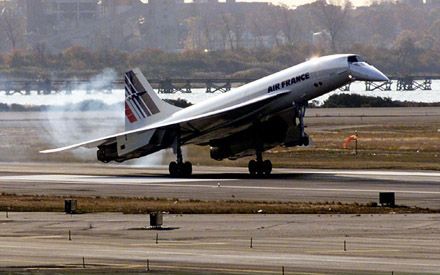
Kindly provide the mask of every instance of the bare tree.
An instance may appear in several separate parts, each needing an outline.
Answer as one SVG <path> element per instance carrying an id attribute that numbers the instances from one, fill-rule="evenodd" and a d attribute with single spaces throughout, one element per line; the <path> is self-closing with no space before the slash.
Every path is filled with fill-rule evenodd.
<path id="1" fill-rule="evenodd" d="M 12 50 L 15 50 L 23 33 L 22 27 L 23 23 L 20 19 L 21 17 L 14 14 L 12 10 L 6 7 L 1 10 L 0 17 L 0 27 L 10 44 Z"/>
<path id="2" fill-rule="evenodd" d="M 193 16 L 186 19 L 185 20 L 185 24 L 188 30 L 188 34 L 187 34 L 185 42 L 185 48 L 187 49 L 194 50 L 199 48 L 200 46 L 200 40 L 199 24 L 198 20 L 199 21 L 197 17 Z"/>
<path id="3" fill-rule="evenodd" d="M 43 65 L 47 65 L 47 48 L 45 44 L 43 43 L 38 43 L 33 46 L 33 52 L 34 60 L 39 64 Z"/>
<path id="4" fill-rule="evenodd" d="M 319 12 L 318 16 L 320 17 L 321 24 L 328 32 L 330 36 L 331 47 L 333 52 L 337 52 L 338 49 L 337 44 L 338 40 L 347 24 L 349 12 L 352 8 L 352 5 L 350 1 L 335 1 L 332 3 L 328 3 L 324 0 L 318 2 Z"/>
<path id="5" fill-rule="evenodd" d="M 232 15 L 228 14 L 223 13 L 222 16 L 223 21 L 225 29 L 225 31 L 227 38 L 229 41 L 231 50 L 233 50 L 235 49 L 234 44 L 234 36 L 231 29 L 230 24 L 231 20 L 232 22 L 231 16 Z"/>
<path id="6" fill-rule="evenodd" d="M 288 44 L 291 45 L 296 41 L 296 37 L 299 32 L 299 25 L 296 20 L 291 11 L 287 5 L 282 5 L 281 8 L 282 13 L 281 11 L 282 16 L 280 18 L 281 21 L 280 24 L 281 29 L 285 36 L 286 36 Z"/>
<path id="7" fill-rule="evenodd" d="M 394 46 L 396 54 L 395 56 L 397 60 L 396 60 L 399 67 L 399 70 L 402 75 L 406 75 L 410 74 L 411 68 L 415 65 L 413 61 L 418 59 L 413 57 L 418 56 L 418 50 L 416 46 L 413 38 L 415 35 L 409 31 L 404 31 L 397 37 Z"/>
<path id="8" fill-rule="evenodd" d="M 255 48 L 262 47 L 264 46 L 263 41 L 263 37 L 262 28 L 259 23 L 255 16 L 252 20 L 251 31 L 256 39 L 255 38 L 254 45 Z"/>

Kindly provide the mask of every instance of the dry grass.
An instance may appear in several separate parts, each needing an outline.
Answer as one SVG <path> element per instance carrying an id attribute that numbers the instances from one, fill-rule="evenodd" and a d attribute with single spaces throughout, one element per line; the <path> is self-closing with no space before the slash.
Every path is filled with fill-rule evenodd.
<path id="1" fill-rule="evenodd" d="M 275 167 L 295 168 L 372 169 L 400 169 L 423 170 L 440 170 L 440 124 L 428 124 L 406 125 L 402 122 L 395 125 L 357 126 L 350 125 L 334 129 L 329 129 L 311 125 L 308 131 L 314 143 L 309 147 L 299 147 L 287 148 L 277 147 L 265 153 L 265 158 L 271 159 Z M 246 166 L 249 159 L 242 159 L 234 162 L 228 161 L 219 162 L 208 159 L 209 153 L 208 148 L 194 147 L 190 148 L 188 157 L 195 163 L 210 165 L 235 165 Z M 341 148 L 345 137 L 352 135 L 356 130 L 359 136 L 358 147 L 358 154 L 354 155 L 354 143 L 349 150 Z"/>
<path id="2" fill-rule="evenodd" d="M 342 168 L 367 169 L 371 168 L 440 170 L 440 111 L 436 108 L 361 108 L 357 109 L 311 109 L 306 120 L 308 126 L 307 131 L 312 138 L 314 145 L 310 147 L 276 148 L 266 153 L 265 157 L 271 159 L 275 167 L 298 168 Z M 0 124 L 1 129 L 0 136 L 4 142 L 0 146 L 0 161 L 75 162 L 87 162 L 96 163 L 96 150 L 87 150 L 49 155 L 38 154 L 38 150 L 50 148 L 55 146 L 47 143 L 51 138 L 46 131 L 42 130 L 47 123 L 44 119 L 40 121 L 33 121 L 31 116 L 27 114 L 20 114 L 20 121 L 10 121 L 6 120 Z M 237 161 L 216 161 L 209 158 L 209 147 L 188 146 L 186 158 L 195 164 L 203 165 L 234 166 L 246 166 L 250 158 L 241 159 Z M 359 153 L 356 157 L 351 150 L 341 149 L 344 138 L 354 133 L 357 129 L 359 136 Z M 162 163 L 154 164 L 166 164 L 175 158 L 171 152 L 163 153 Z M 115 119 L 103 119 L 102 124 L 103 128 L 111 127 Z M 82 125 L 83 121 L 79 120 L 77 124 Z M 61 144 L 69 144 L 64 140 Z M 88 126 L 92 128 L 97 125 Z"/>
<path id="3" fill-rule="evenodd" d="M 330 202 L 317 203 L 265 201 L 246 201 L 242 200 L 212 201 L 147 198 L 96 197 L 76 197 L 80 213 L 113 212 L 120 212 L 128 214 L 134 214 L 149 213 L 155 211 L 162 211 L 174 214 L 254 214 L 258 213 L 273 214 L 374 214 L 395 212 L 396 213 L 440 213 L 440 211 L 421 208 L 413 208 L 402 206 L 391 208 L 383 207 L 379 207 L 374 203 L 365 204 L 352 203 Z M 64 211 L 64 201 L 65 197 L 55 196 L 45 196 L 2 194 L 0 197 L 0 211 L 27 212 L 60 212 Z"/>

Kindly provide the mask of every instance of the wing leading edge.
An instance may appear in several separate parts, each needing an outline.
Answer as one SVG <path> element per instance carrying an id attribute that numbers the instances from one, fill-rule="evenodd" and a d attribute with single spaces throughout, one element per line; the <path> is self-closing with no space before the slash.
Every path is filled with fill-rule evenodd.
<path id="1" fill-rule="evenodd" d="M 59 148 L 40 151 L 40 153 L 45 154 L 55 153 L 75 149 L 81 147 L 92 148 L 111 143 L 115 142 L 118 137 L 135 134 L 139 134 L 145 132 L 161 128 L 165 128 L 170 126 L 191 122 L 208 119 L 226 114 L 231 115 L 231 113 L 242 108 L 251 106 L 251 105 L 274 99 L 283 95 L 289 92 L 289 90 L 281 90 L 274 93 L 266 94 L 262 96 L 249 100 L 245 102 L 221 109 L 199 115 L 193 116 L 187 118 L 179 119 L 165 119 L 147 126 L 133 130 L 124 132 L 109 136 L 80 143 Z"/>

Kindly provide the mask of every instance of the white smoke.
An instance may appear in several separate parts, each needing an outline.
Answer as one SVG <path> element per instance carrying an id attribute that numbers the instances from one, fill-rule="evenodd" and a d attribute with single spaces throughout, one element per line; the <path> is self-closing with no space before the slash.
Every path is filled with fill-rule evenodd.
<path id="1" fill-rule="evenodd" d="M 51 106 L 43 115 L 45 119 L 42 126 L 45 134 L 45 140 L 54 147 L 64 146 L 98 138 L 123 131 L 124 123 L 124 111 L 123 106 L 124 94 L 120 91 L 110 91 L 106 90 L 117 77 L 116 71 L 110 69 L 106 69 L 101 73 L 93 77 L 89 84 L 78 85 L 77 87 L 73 87 L 72 95 L 55 95 L 63 98 L 63 105 Z M 80 150 L 71 151 L 80 159 L 96 159 L 96 150 Z M 107 104 L 113 108 L 106 110 L 102 110 L 102 104 Z"/>
<path id="2" fill-rule="evenodd" d="M 117 73 L 111 69 L 106 69 L 101 73 L 93 77 L 89 84 L 78 85 L 77 87 L 73 87 L 71 96 L 64 95 L 60 96 L 63 104 L 50 107 L 43 115 L 44 121 L 42 125 L 44 138 L 51 147 L 56 148 L 91 140 L 118 133 L 123 132 L 125 123 L 124 106 L 125 94 L 123 90 L 114 90 L 109 93 L 108 88 L 117 78 Z M 126 162 L 122 165 L 139 166 L 155 166 L 162 165 L 165 159 L 170 159 L 170 154 L 165 151 L 160 151 L 145 157 Z M 96 161 L 96 149 L 85 149 L 82 148 L 71 151 L 77 159 L 91 161 Z M 102 104 L 106 104 L 111 108 L 104 110 Z"/>
<path id="3" fill-rule="evenodd" d="M 161 151 L 151 154 L 147 156 L 129 161 L 129 165 L 137 167 L 156 167 L 164 165 L 169 157 L 171 150 L 161 150 Z"/>

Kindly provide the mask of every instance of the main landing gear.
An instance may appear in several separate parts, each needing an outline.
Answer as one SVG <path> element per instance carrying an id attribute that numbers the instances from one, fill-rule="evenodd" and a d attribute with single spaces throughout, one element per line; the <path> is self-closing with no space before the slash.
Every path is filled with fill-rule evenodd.
<path id="1" fill-rule="evenodd" d="M 180 139 L 179 137 L 176 141 L 176 146 L 175 150 L 177 157 L 177 161 L 174 161 L 169 164 L 169 172 L 171 176 L 171 177 L 175 177 L 179 178 L 184 177 L 190 177 L 192 174 L 192 163 L 190 162 L 183 162 L 182 150 L 181 149 Z"/>
<path id="2" fill-rule="evenodd" d="M 300 104 L 294 103 L 295 113 L 294 121 L 295 125 L 298 125 L 300 132 L 299 140 L 299 144 L 297 145 L 303 146 L 307 146 L 310 144 L 310 140 L 308 135 L 305 132 L 304 118 L 306 113 L 307 103 L 305 104 Z M 296 119 L 297 120 L 298 118 L 299 122 L 297 123 Z"/>
<path id="3" fill-rule="evenodd" d="M 257 159 L 255 160 L 251 160 L 248 165 L 249 173 L 253 176 L 257 175 L 261 176 L 265 175 L 267 176 L 271 174 L 272 170 L 272 164 L 270 160 L 265 160 L 263 161 L 262 157 L 262 153 L 259 151 L 257 151 L 257 155 L 256 153 Z"/>
<path id="4" fill-rule="evenodd" d="M 294 110 L 294 125 L 297 129 L 295 136 L 295 142 L 290 145 L 301 146 L 309 146 L 310 142 L 309 136 L 305 132 L 304 119 L 307 107 L 307 102 L 301 103 L 293 102 Z M 256 149 L 256 160 L 251 160 L 248 165 L 249 173 L 253 176 L 267 176 L 271 174 L 272 170 L 272 164 L 270 160 L 263 160 L 262 155 L 262 150 Z"/>

